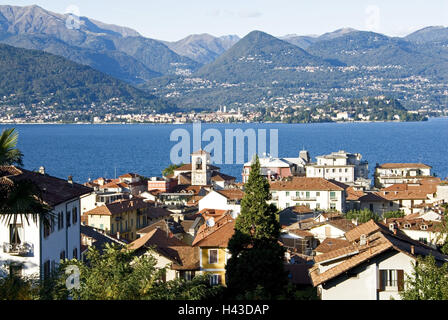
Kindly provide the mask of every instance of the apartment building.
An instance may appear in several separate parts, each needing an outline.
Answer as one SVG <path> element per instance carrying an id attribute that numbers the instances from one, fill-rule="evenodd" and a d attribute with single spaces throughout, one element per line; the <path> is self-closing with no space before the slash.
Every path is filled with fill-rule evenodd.
<path id="1" fill-rule="evenodd" d="M 42 279 L 48 276 L 58 265 L 61 259 L 80 259 L 81 250 L 80 245 L 80 203 L 82 198 L 91 193 L 92 189 L 73 182 L 71 177 L 67 180 L 53 177 L 45 173 L 45 169 L 41 168 L 40 172 L 34 172 L 10 166 L 0 168 L 0 177 L 12 183 L 19 181 L 26 180 L 33 182 L 41 191 L 43 201 L 51 207 L 49 224 L 45 224 L 41 216 L 34 220 L 28 215 L 26 220 L 19 217 L 17 221 L 1 221 L 0 226 L 0 265 L 7 268 L 6 272 L 11 272 L 21 276 L 36 276 Z"/>

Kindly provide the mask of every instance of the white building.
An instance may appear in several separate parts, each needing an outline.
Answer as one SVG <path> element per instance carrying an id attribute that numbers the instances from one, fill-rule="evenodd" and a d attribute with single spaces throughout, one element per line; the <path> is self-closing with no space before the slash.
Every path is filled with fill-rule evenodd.
<path id="1" fill-rule="evenodd" d="M 368 162 L 360 160 L 362 159 L 361 154 L 351 154 L 344 151 L 340 151 L 325 155 L 316 157 L 317 162 L 306 165 L 306 177 L 313 178 L 318 178 L 331 179 L 352 186 L 361 186 L 369 189 L 371 182 L 368 178 L 369 173 L 368 168 Z"/>
<path id="2" fill-rule="evenodd" d="M 401 299 L 400 292 L 404 290 L 406 276 L 412 277 L 413 266 L 418 256 L 433 255 L 438 263 L 444 263 L 448 261 L 448 257 L 426 246 L 403 235 L 399 236 L 393 231 L 384 226 L 377 224 L 372 220 L 346 233 L 345 237 L 347 241 L 346 245 L 316 256 L 314 257 L 315 264 L 310 270 L 310 275 L 314 286 L 318 288 L 318 292 L 322 300 L 380 300 Z"/>
<path id="3" fill-rule="evenodd" d="M 386 163 L 377 166 L 375 170 L 375 174 L 376 178 L 375 185 L 382 188 L 388 187 L 392 185 L 397 184 L 418 183 L 422 179 L 426 178 L 431 177 L 431 169 L 432 167 L 425 164 L 419 163 Z"/>
<path id="4" fill-rule="evenodd" d="M 199 211 L 206 209 L 224 210 L 228 210 L 232 211 L 236 213 L 240 213 L 241 207 L 240 203 L 245 193 L 238 189 L 227 189 L 225 190 L 214 190 L 210 192 L 205 196 L 199 200 Z"/>
<path id="5" fill-rule="evenodd" d="M 86 196 L 81 199 L 81 216 L 86 212 L 91 210 L 97 207 L 117 201 L 125 198 L 125 194 L 121 192 L 103 191 L 97 190 Z"/>
<path id="6" fill-rule="evenodd" d="M 51 207 L 52 217 L 48 228 L 39 216 L 35 222 L 30 216 L 28 221 L 19 220 L 6 224 L 3 220 L 0 224 L 0 266 L 9 267 L 9 271 L 20 275 L 44 277 L 56 268 L 61 259 L 80 259 L 80 218 L 81 198 L 91 193 L 92 189 L 72 182 L 47 175 L 43 172 L 39 173 L 13 167 L 2 168 L 1 175 L 12 181 L 29 180 L 33 182 L 40 188 L 44 202 Z"/>
<path id="7" fill-rule="evenodd" d="M 310 161 L 310 157 L 308 151 L 302 150 L 297 158 L 283 158 L 263 157 L 259 158 L 261 175 L 271 180 L 279 179 L 291 176 L 305 175 L 305 167 Z M 244 164 L 243 171 L 242 175 L 243 183 L 247 183 L 250 173 L 252 162 L 253 160 Z"/>
<path id="8" fill-rule="evenodd" d="M 341 212 L 345 212 L 345 201 L 346 193 L 343 184 L 340 184 L 334 181 L 329 181 L 322 178 L 292 177 L 284 180 L 271 183 L 270 189 L 272 197 L 271 203 L 274 203 L 278 209 L 283 210 L 289 207 L 302 205 L 307 206 L 313 210 L 336 210 Z"/>

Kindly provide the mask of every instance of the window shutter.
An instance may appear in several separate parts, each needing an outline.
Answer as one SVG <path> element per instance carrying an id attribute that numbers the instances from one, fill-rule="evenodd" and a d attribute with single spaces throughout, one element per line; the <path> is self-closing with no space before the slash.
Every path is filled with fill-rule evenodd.
<path id="1" fill-rule="evenodd" d="M 383 270 L 379 270 L 379 278 L 378 291 L 383 291 L 385 290 L 384 285 L 383 274 Z"/>
<path id="2" fill-rule="evenodd" d="M 402 270 L 397 270 L 397 277 L 398 291 L 400 291 L 400 292 L 404 290 L 404 271 Z"/>

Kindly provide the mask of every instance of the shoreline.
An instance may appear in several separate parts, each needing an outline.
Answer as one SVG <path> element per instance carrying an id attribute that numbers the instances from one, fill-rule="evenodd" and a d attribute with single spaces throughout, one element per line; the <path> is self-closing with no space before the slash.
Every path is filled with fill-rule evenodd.
<path id="1" fill-rule="evenodd" d="M 66 122 L 68 123 L 54 122 L 0 122 L 0 125 L 67 125 L 191 125 L 195 122 L 177 123 L 173 123 L 165 122 L 167 123 L 144 122 L 97 122 L 93 123 L 89 122 Z M 229 124 L 276 124 L 293 125 L 316 124 L 339 124 L 362 123 L 408 123 L 427 122 L 433 119 L 447 119 L 448 116 L 441 116 L 439 117 L 430 117 L 426 120 L 416 121 L 401 121 L 397 120 L 387 121 L 345 121 L 323 122 L 292 123 L 276 122 L 200 122 L 203 124 L 228 125 Z"/>

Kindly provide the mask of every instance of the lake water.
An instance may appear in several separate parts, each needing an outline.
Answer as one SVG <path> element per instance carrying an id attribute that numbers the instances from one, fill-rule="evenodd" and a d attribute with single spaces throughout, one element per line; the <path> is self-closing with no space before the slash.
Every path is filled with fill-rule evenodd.
<path id="1" fill-rule="evenodd" d="M 0 125 L 0 130 L 14 126 L 19 132 L 19 148 L 24 154 L 24 165 L 26 169 L 36 170 L 43 165 L 48 174 L 66 179 L 71 174 L 76 182 L 85 182 L 89 178 L 95 179 L 101 176 L 109 178 L 128 172 L 134 172 L 147 176 L 160 176 L 162 170 L 170 164 L 170 150 L 177 142 L 170 141 L 170 135 L 173 130 L 183 128 L 192 133 L 192 125 L 137 125 Z M 296 157 L 302 148 L 307 149 L 314 161 L 316 156 L 342 150 L 354 153 L 361 153 L 364 159 L 368 161 L 371 175 L 376 163 L 397 162 L 421 162 L 432 166 L 438 177 L 448 177 L 448 118 L 435 118 L 425 122 L 389 123 L 340 123 L 304 124 L 202 124 L 202 132 L 212 127 L 222 132 L 226 129 L 278 129 L 278 152 L 280 157 Z M 234 176 L 241 181 L 242 164 L 226 165 L 218 164 L 223 172 Z M 209 143 L 204 142 L 202 148 Z"/>

